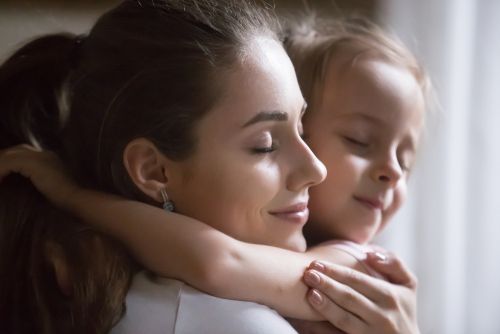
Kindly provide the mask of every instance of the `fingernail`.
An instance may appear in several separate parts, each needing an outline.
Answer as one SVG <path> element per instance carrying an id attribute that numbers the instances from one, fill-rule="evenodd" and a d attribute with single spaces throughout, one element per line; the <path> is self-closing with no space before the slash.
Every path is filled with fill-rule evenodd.
<path id="1" fill-rule="evenodd" d="M 304 275 L 304 279 L 307 284 L 311 286 L 318 286 L 320 283 L 320 277 L 316 272 L 309 270 L 307 270 Z"/>
<path id="2" fill-rule="evenodd" d="M 387 260 L 387 256 L 380 252 L 375 252 L 373 253 L 375 257 L 376 257 L 378 261 L 383 262 L 385 262 Z"/>
<path id="3" fill-rule="evenodd" d="M 323 301 L 323 298 L 321 294 L 316 290 L 312 290 L 309 295 L 309 298 L 312 303 L 317 305 L 321 305 Z"/>
<path id="4" fill-rule="evenodd" d="M 323 264 L 319 262 L 315 261 L 312 264 L 311 262 L 310 269 L 314 269 L 319 271 L 322 272 L 326 269 L 325 268 L 324 264 Z"/>

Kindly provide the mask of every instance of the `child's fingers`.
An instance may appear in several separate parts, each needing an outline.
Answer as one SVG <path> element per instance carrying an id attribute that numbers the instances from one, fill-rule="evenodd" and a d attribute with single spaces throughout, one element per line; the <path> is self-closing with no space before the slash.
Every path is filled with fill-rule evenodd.
<path id="1" fill-rule="evenodd" d="M 1 180 L 5 177 L 11 173 L 18 173 L 19 171 L 19 167 L 16 163 L 16 154 L 19 149 L 17 147 L 13 147 L 15 148 L 7 149 L 0 151 L 0 180 Z"/>
<path id="2" fill-rule="evenodd" d="M 40 152 L 35 148 L 31 146 L 27 145 L 18 145 L 0 152 L 0 180 L 1 180 L 11 173 L 18 173 L 26 177 L 30 178 L 31 174 L 27 160 L 31 160 L 35 159 Z"/>
<path id="3" fill-rule="evenodd" d="M 392 253 L 388 252 L 384 253 L 376 252 L 368 253 L 366 261 L 371 267 L 388 279 L 388 281 L 395 284 L 407 286 L 408 288 L 415 289 L 417 285 L 417 279 L 398 257 Z"/>

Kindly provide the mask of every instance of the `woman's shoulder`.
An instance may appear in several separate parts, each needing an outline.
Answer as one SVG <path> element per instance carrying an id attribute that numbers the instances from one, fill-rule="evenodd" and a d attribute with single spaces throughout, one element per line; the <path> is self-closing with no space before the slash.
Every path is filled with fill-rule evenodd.
<path id="1" fill-rule="evenodd" d="M 206 294 L 180 281 L 155 276 L 142 272 L 135 276 L 127 297 L 127 310 L 123 318 L 113 330 L 112 334 L 140 333 L 151 334 L 161 333 L 176 334 L 209 333 L 220 334 L 238 333 L 245 334 L 296 333 L 289 323 L 275 311 L 265 306 L 256 303 L 224 299 Z"/>
<path id="2" fill-rule="evenodd" d="M 185 284 L 183 289 L 177 322 L 176 330 L 175 334 L 204 333 L 213 333 L 228 334 L 232 333 L 251 334 L 285 333 L 296 333 L 289 323 L 275 311 L 266 306 L 251 302 L 224 299 L 212 296 L 201 292 Z"/>
<path id="3" fill-rule="evenodd" d="M 133 334 L 137 333 L 152 334 L 173 334 L 175 326 L 178 307 L 178 302 L 183 283 L 175 280 L 164 280 L 161 283 L 152 275 L 144 271 L 136 274 L 133 279 L 126 298 L 125 311 L 122 317 L 112 330 L 110 334 Z"/>

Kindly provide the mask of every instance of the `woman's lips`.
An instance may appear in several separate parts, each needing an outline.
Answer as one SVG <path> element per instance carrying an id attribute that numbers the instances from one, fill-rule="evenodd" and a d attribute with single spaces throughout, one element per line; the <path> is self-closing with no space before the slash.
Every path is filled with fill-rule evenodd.
<path id="1" fill-rule="evenodd" d="M 293 223 L 298 224 L 304 224 L 307 222 L 309 215 L 309 210 L 306 203 L 298 203 L 283 209 L 280 209 L 276 211 L 270 212 L 270 214 L 277 218 Z"/>

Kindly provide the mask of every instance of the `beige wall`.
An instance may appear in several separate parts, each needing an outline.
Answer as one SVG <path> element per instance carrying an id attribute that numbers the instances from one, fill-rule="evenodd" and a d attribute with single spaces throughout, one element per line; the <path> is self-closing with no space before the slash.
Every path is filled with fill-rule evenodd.
<path id="1" fill-rule="evenodd" d="M 68 32 L 81 33 L 86 32 L 92 25 L 97 17 L 108 8 L 113 5 L 113 1 L 51 1 L 29 0 L 0 0 L 0 60 L 3 59 L 26 40 L 35 36 L 48 33 L 70 31 Z"/>
<path id="2" fill-rule="evenodd" d="M 284 11 L 309 8 L 318 9 L 319 12 L 323 14 L 338 14 L 345 13 L 352 14 L 354 13 L 371 17 L 375 16 L 378 0 L 274 0 L 276 7 L 279 11 Z"/>

